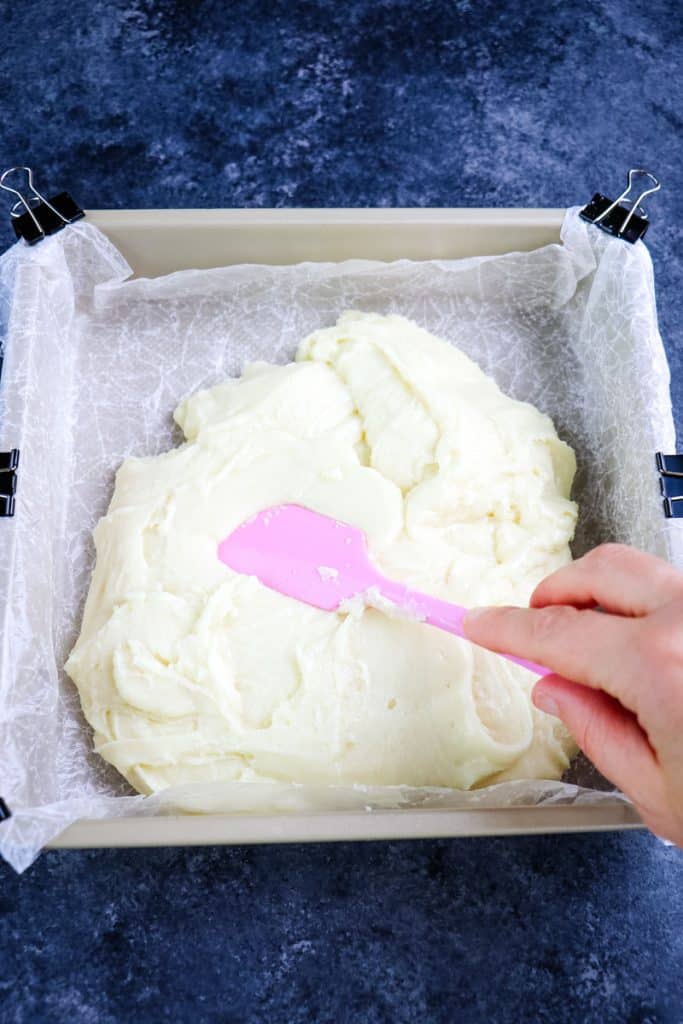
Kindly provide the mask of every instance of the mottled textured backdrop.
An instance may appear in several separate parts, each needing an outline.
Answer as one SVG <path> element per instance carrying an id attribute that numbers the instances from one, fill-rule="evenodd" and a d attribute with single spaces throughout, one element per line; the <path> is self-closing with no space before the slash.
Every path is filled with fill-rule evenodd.
<path id="1" fill-rule="evenodd" d="M 31 163 L 46 189 L 67 187 L 86 207 L 447 205 L 564 206 L 587 200 L 596 188 L 615 194 L 629 165 L 648 166 L 661 177 L 665 190 L 649 204 L 653 225 L 647 239 L 655 260 L 661 325 L 672 367 L 679 428 L 683 425 L 683 273 L 679 256 L 683 224 L 683 75 L 683 10 L 678 0 L 594 0 L 588 3 L 397 0 L 303 3 L 261 0 L 214 3 L 27 0 L 0 4 L 2 26 L 0 164 Z M 415 1022 L 682 1024 L 683 855 L 645 834 L 273 848 L 47 854 L 21 879 L 0 865 L 0 1020 L 17 1024 L 141 1022 Z M 0 243 L 11 240 L 3 222 Z"/>

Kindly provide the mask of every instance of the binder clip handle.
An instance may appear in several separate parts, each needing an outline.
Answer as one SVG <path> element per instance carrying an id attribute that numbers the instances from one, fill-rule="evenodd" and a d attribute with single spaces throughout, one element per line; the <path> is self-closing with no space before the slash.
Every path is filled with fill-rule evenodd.
<path id="1" fill-rule="evenodd" d="M 35 199 L 40 202 L 41 198 L 37 193 L 33 184 L 33 172 L 31 168 L 23 166 L 15 166 L 7 169 L 0 176 L 0 188 L 18 197 L 17 201 L 12 208 L 10 216 L 14 218 L 18 217 L 18 208 L 23 206 L 27 215 L 32 221 L 37 240 L 45 236 L 45 233 L 33 211 L 31 199 L 33 199 L 33 205 L 36 206 Z M 19 172 L 26 172 L 28 188 L 32 196 L 28 200 L 18 189 L 6 184 L 6 178 Z"/>
<path id="2" fill-rule="evenodd" d="M 633 244 L 643 237 L 649 225 L 647 215 L 640 204 L 648 196 L 661 190 L 661 184 L 654 174 L 642 168 L 631 168 L 628 173 L 627 186 L 619 196 L 613 201 L 600 193 L 596 193 L 591 201 L 579 214 L 582 218 L 612 235 Z M 634 183 L 643 178 L 647 179 L 645 185 L 635 199 L 630 196 L 639 186 Z"/>
<path id="3" fill-rule="evenodd" d="M 640 204 L 645 197 L 655 193 L 661 189 L 661 184 L 652 173 L 644 169 L 630 169 L 628 173 L 627 187 L 599 216 L 594 219 L 593 223 L 599 224 L 623 201 L 630 203 L 631 205 L 626 217 L 621 226 L 620 233 L 624 234 L 634 214 L 638 213 L 642 217 L 646 217 L 645 212 L 641 209 Z M 652 183 L 650 187 L 643 190 L 635 200 L 629 200 L 628 197 L 633 188 L 633 180 L 636 175 L 644 176 Z"/>
<path id="4" fill-rule="evenodd" d="M 10 216 L 16 235 L 32 245 L 85 215 L 68 193 L 63 192 L 48 199 L 38 191 L 34 184 L 32 168 L 25 166 L 15 166 L 7 169 L 0 176 L 0 188 L 16 196 L 17 200 L 11 209 Z M 7 178 L 22 173 L 26 175 L 26 183 L 21 191 L 17 187 L 7 184 Z"/>

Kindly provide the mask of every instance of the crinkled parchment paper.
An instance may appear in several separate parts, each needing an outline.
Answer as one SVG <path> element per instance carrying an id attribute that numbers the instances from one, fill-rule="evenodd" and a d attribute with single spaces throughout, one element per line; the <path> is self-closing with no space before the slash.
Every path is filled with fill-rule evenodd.
<path id="1" fill-rule="evenodd" d="M 130 268 L 108 239 L 88 222 L 77 223 L 31 249 L 21 242 L 0 257 L 0 326 L 4 339 L 0 448 L 22 449 L 16 517 L 0 522 L 0 602 L 3 628 L 0 649 L 0 791 L 14 815 L 0 826 L 0 851 L 19 871 L 27 866 L 45 843 L 77 818 L 163 813 L 173 809 L 258 811 L 410 806 L 469 807 L 618 800 L 579 758 L 564 782 L 507 783 L 470 793 L 406 788 L 230 785 L 172 790 L 151 798 L 136 797 L 116 772 L 91 752 L 91 734 L 81 715 L 76 691 L 61 669 L 76 636 L 93 561 L 92 527 L 109 505 L 115 470 L 125 456 L 157 454 L 178 442 L 171 414 L 181 397 L 240 373 L 245 360 L 290 361 L 300 339 L 348 309 L 402 313 L 466 351 L 510 395 L 533 403 L 553 418 L 559 433 L 577 452 L 579 471 L 574 494 L 582 507 L 574 554 L 608 539 L 626 541 L 676 561 L 682 532 L 664 521 L 654 465 L 655 450 L 675 450 L 668 369 L 657 325 L 651 262 L 643 243 L 632 246 L 607 236 L 568 212 L 561 243 L 530 252 L 458 261 L 309 263 L 284 267 L 244 265 L 205 271 L 185 271 L 154 280 L 129 280 Z"/>

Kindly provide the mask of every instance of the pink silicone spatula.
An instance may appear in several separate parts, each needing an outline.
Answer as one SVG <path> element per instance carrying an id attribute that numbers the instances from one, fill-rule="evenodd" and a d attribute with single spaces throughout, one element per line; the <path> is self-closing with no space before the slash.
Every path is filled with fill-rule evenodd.
<path id="1" fill-rule="evenodd" d="M 344 602 L 371 589 L 418 621 L 422 621 L 465 639 L 462 623 L 468 609 L 419 592 L 386 578 L 373 566 L 368 555 L 364 533 L 359 529 L 297 505 L 287 504 L 263 510 L 242 524 L 220 543 L 218 549 L 218 558 L 234 571 L 256 577 L 266 586 L 280 593 L 323 610 L 334 611 Z M 548 675 L 550 670 L 521 658 L 502 654 L 509 660 L 539 675 Z"/>

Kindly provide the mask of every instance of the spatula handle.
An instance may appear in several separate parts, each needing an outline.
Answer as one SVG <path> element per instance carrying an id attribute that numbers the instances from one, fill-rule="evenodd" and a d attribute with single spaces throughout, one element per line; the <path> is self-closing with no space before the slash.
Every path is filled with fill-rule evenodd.
<path id="1" fill-rule="evenodd" d="M 459 605 L 450 603 L 383 579 L 380 588 L 384 597 L 417 619 L 467 640 L 463 627 L 463 620 L 469 609 Z M 500 653 L 502 657 L 540 676 L 551 675 L 551 670 L 538 664 L 510 654 Z"/>

